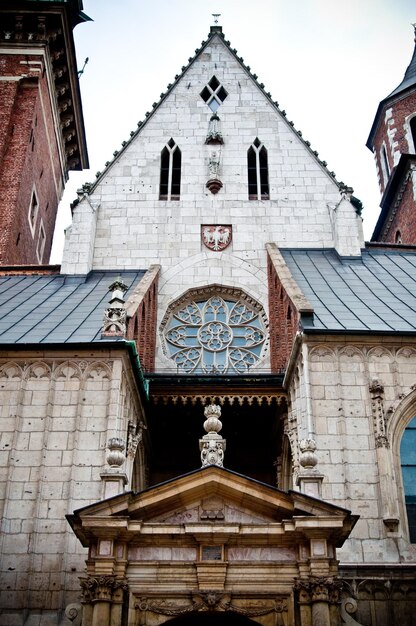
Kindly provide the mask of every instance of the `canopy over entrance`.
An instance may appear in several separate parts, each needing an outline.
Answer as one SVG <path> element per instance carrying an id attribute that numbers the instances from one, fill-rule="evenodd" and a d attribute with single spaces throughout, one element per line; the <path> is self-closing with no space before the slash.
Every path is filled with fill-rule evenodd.
<path id="1" fill-rule="evenodd" d="M 327 620 L 314 623 L 331 626 L 331 597 L 336 611 L 337 572 L 336 547 L 341 546 L 358 519 L 344 509 L 295 491 L 285 492 L 217 466 L 209 466 L 138 493 L 126 493 L 79 510 L 67 518 L 83 546 L 89 547 L 88 576 L 82 583 L 88 617 L 83 626 L 113 624 L 113 612 L 128 606 L 128 625 L 158 626 L 173 617 L 188 620 L 191 613 L 198 613 L 198 620 L 209 620 L 199 615 L 211 611 L 233 616 L 233 625 L 239 617 L 251 618 L 264 626 L 278 626 L 282 624 L 312 624 L 313 608 L 319 604 Z M 297 607 L 302 593 L 309 617 L 302 617 Z"/>

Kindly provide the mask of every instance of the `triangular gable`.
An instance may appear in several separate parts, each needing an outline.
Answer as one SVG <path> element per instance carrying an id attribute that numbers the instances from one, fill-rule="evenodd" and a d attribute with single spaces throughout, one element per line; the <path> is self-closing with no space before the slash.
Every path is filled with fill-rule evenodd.
<path id="1" fill-rule="evenodd" d="M 138 122 L 137 129 L 131 131 L 130 137 L 127 141 L 123 141 L 121 149 L 113 153 L 113 159 L 105 163 L 105 170 L 96 173 L 96 180 L 92 183 L 85 183 L 82 190 L 86 193 L 92 193 L 97 186 L 114 163 L 118 161 L 121 155 L 127 150 L 129 146 L 143 130 L 161 106 L 172 93 L 178 84 L 183 80 L 190 69 L 201 56 L 207 47 L 212 44 L 215 39 L 219 39 L 230 54 L 250 78 L 252 82 L 274 109 L 281 119 L 284 120 L 292 132 L 303 145 L 312 158 L 318 163 L 328 176 L 339 187 L 342 183 L 336 180 L 335 173 L 327 168 L 327 162 L 320 159 L 317 151 L 312 149 L 309 141 L 304 139 L 301 131 L 295 128 L 293 121 L 288 120 L 286 111 L 280 107 L 278 102 L 273 99 L 271 93 L 267 91 L 264 84 L 260 82 L 256 73 L 252 72 L 250 66 L 245 64 L 243 57 L 239 56 L 237 50 L 231 47 L 230 41 L 226 40 L 222 31 L 221 27 L 212 27 L 207 39 L 201 42 L 201 46 L 195 50 L 195 56 L 188 58 L 188 63 L 181 68 L 181 72 L 174 77 L 174 81 L 168 84 L 165 92 L 161 93 L 159 101 L 152 104 L 152 110 L 145 113 L 145 119 Z M 71 206 L 72 209 L 79 203 L 76 199 Z"/>
<path id="2" fill-rule="evenodd" d="M 153 537 L 159 532 L 164 534 L 163 528 L 170 525 L 172 534 L 187 532 L 207 532 L 200 529 L 208 524 L 219 522 L 223 532 L 239 523 L 239 534 L 243 535 L 245 525 L 251 538 L 269 533 L 308 533 L 319 526 L 325 534 L 330 535 L 338 544 L 347 537 L 356 520 L 347 510 L 295 491 L 286 492 L 228 470 L 214 466 L 209 466 L 138 493 L 129 492 L 83 508 L 68 516 L 68 520 L 83 545 L 89 545 L 92 537 L 99 536 L 102 528 L 112 529 L 112 533 L 130 534 L 140 533 L 146 525 L 152 528 Z"/>

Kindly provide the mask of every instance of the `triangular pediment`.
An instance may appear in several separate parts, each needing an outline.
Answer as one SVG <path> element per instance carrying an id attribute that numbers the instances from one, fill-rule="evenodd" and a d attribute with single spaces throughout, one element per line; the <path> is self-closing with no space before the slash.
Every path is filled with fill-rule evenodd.
<path id="1" fill-rule="evenodd" d="M 88 545 L 88 534 L 102 525 L 125 532 L 130 528 L 134 532 L 140 531 L 145 525 L 154 527 L 158 533 L 164 527 L 170 527 L 173 533 L 185 527 L 190 532 L 198 533 L 203 526 L 221 526 L 222 533 L 234 526 L 256 528 L 256 532 L 263 534 L 270 528 L 293 529 L 302 527 L 309 529 L 314 528 L 314 519 L 317 525 L 343 535 L 347 528 L 351 529 L 355 520 L 347 510 L 295 491 L 286 492 L 225 469 L 213 465 L 182 476 L 139 493 L 129 492 L 91 505 L 77 511 L 67 518 L 84 545 Z"/>

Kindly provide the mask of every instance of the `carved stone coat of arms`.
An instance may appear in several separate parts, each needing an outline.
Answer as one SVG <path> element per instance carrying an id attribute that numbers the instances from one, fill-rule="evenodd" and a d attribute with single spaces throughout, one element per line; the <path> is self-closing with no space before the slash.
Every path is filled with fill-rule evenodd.
<path id="1" fill-rule="evenodd" d="M 221 251 L 228 247 L 232 239 L 232 225 L 202 225 L 201 230 L 201 236 L 203 244 L 209 249 L 215 251 Z"/>

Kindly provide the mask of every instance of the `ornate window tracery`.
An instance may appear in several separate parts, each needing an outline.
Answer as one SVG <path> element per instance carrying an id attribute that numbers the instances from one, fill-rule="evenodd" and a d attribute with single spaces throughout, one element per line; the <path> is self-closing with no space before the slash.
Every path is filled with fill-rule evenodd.
<path id="1" fill-rule="evenodd" d="M 190 297 L 185 301 L 181 300 L 166 314 L 162 327 L 163 340 L 166 353 L 173 361 L 178 371 L 183 373 L 228 374 L 242 374 L 248 372 L 257 365 L 264 355 L 268 341 L 267 324 L 264 311 L 260 305 L 238 290 L 229 289 L 227 293 L 219 292 Z"/>

